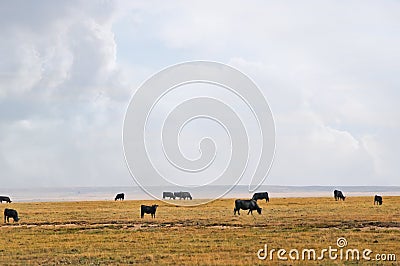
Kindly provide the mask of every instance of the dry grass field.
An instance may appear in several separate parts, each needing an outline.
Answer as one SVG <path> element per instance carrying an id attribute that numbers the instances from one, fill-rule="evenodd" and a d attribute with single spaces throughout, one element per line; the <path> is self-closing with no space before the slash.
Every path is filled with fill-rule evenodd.
<path id="1" fill-rule="evenodd" d="M 270 203 L 258 201 L 263 210 L 262 216 L 254 212 L 254 217 L 241 210 L 241 216 L 233 216 L 234 199 L 224 199 L 196 207 L 179 207 L 156 201 L 126 201 L 122 202 L 106 201 L 31 203 L 21 203 L 1 204 L 2 210 L 6 207 L 18 210 L 21 219 L 20 223 L 0 224 L 0 265 L 51 265 L 58 264 L 123 265 L 127 264 L 148 265 L 260 265 L 272 264 L 269 258 L 261 261 L 257 257 L 257 251 L 267 244 L 269 248 L 299 249 L 300 251 L 305 248 L 321 250 L 330 246 L 337 248 L 336 241 L 338 237 L 345 237 L 348 242 L 347 248 L 370 249 L 375 253 L 396 254 L 397 262 L 368 262 L 371 264 L 396 265 L 400 259 L 400 197 L 384 197 L 384 204 L 380 206 L 373 206 L 373 197 L 352 197 L 343 202 L 337 202 L 332 198 L 287 198 L 271 199 Z M 303 261 L 279 261 L 282 265 L 327 264 L 357 264 L 356 261 L 331 260 L 326 256 L 325 260 L 314 262 L 309 260 Z M 141 220 L 139 210 L 141 204 L 151 205 L 156 203 L 160 205 L 155 220 L 148 215 Z M 275 253 L 274 264 L 278 262 Z M 358 264 L 368 264 L 361 260 Z"/>

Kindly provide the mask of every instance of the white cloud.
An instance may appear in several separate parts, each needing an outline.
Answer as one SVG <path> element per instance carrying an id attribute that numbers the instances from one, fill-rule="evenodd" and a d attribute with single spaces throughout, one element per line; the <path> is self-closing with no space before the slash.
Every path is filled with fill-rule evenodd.
<path id="1" fill-rule="evenodd" d="M 313 1 L 291 2 L 238 1 L 220 2 L 139 2 L 123 1 L 97 2 L 73 1 L 65 2 L 43 1 L 32 3 L 14 1 L 0 3 L 0 27 L 2 38 L 0 46 L 0 165 L 4 175 L 12 178 L 0 179 L 0 186 L 33 184 L 72 185 L 131 184 L 122 158 L 121 135 L 123 115 L 131 94 L 142 81 L 155 71 L 180 61 L 196 59 L 207 59 L 229 63 L 249 75 L 263 90 L 275 115 L 277 126 L 277 158 L 267 183 L 308 185 L 317 184 L 376 184 L 399 185 L 397 160 L 399 153 L 397 137 L 400 132 L 400 113 L 398 109 L 400 56 L 399 3 L 394 1 L 376 2 L 372 1 L 324 2 Z"/>

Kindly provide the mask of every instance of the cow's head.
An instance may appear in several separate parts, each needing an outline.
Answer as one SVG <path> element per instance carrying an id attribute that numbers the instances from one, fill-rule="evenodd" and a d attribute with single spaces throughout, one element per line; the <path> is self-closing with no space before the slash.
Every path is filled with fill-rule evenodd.
<path id="1" fill-rule="evenodd" d="M 153 205 L 151 206 L 155 209 L 157 209 L 158 205 Z"/>
<path id="2" fill-rule="evenodd" d="M 346 197 L 344 196 L 343 196 L 343 200 L 344 202 Z"/>
<path id="3" fill-rule="evenodd" d="M 258 208 L 257 210 L 258 214 L 261 214 L 262 210 L 262 208 Z"/>

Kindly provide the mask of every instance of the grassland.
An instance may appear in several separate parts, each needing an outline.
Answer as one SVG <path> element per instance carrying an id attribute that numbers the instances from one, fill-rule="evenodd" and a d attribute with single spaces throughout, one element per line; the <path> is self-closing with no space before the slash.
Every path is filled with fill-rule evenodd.
<path id="1" fill-rule="evenodd" d="M 337 237 L 346 237 L 349 248 L 370 249 L 376 253 L 397 254 L 397 262 L 385 262 L 384 265 L 396 265 L 400 259 L 400 197 L 385 197 L 383 206 L 374 206 L 372 197 L 354 197 L 342 202 L 336 202 L 331 198 L 290 198 L 272 199 L 270 203 L 258 202 L 263 209 L 262 215 L 254 213 L 254 217 L 243 211 L 241 216 L 233 216 L 233 199 L 224 199 L 196 207 L 178 207 L 161 202 L 151 201 L 126 201 L 122 202 L 104 201 L 31 203 L 14 203 L 0 205 L 18 210 L 22 221 L 14 224 L 0 224 L 0 265 L 44 265 L 64 264 L 119 265 L 129 264 L 146 265 L 262 265 L 271 264 L 269 260 L 258 260 L 256 252 L 267 244 L 271 248 L 298 249 L 311 248 L 321 250 L 330 246 L 336 247 Z M 139 208 L 141 204 L 155 204 L 160 204 L 155 220 L 148 215 L 144 219 L 140 219 Z M 356 262 L 325 259 L 314 264 L 356 264 Z M 298 265 L 310 264 L 310 261 L 294 261 L 290 260 L 279 264 Z M 274 264 L 278 262 L 275 254 Z M 376 265 L 376 261 L 368 264 Z"/>

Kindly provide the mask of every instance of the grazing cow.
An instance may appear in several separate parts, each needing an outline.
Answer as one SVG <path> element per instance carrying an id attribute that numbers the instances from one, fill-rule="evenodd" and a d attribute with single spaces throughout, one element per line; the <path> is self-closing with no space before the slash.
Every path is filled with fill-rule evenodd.
<path id="1" fill-rule="evenodd" d="M 234 215 L 236 215 L 236 211 L 240 216 L 240 209 L 247 210 L 249 210 L 248 214 L 252 213 L 251 214 L 253 215 L 252 211 L 256 209 L 258 213 L 261 214 L 262 208 L 261 208 L 258 206 L 256 201 L 251 199 L 252 200 L 242 200 L 236 199 L 235 202 Z"/>
<path id="2" fill-rule="evenodd" d="M 377 204 L 378 205 L 382 205 L 383 201 L 382 197 L 377 195 L 375 195 L 374 198 L 374 205 Z"/>
<path id="3" fill-rule="evenodd" d="M 154 218 L 155 218 L 156 208 L 157 210 L 158 205 L 147 206 L 145 205 L 141 205 L 141 218 L 144 218 L 144 214 L 147 213 L 147 214 L 151 214 L 151 217 Z"/>
<path id="4" fill-rule="evenodd" d="M 186 200 L 187 197 L 189 199 L 192 200 L 192 197 L 190 193 L 188 192 L 174 192 L 174 196 L 180 199 L 184 198 L 182 199 Z"/>
<path id="5" fill-rule="evenodd" d="M 115 200 L 115 201 L 119 200 L 123 201 L 124 199 L 124 195 L 125 197 L 124 193 L 120 193 L 116 195 Z"/>
<path id="6" fill-rule="evenodd" d="M 334 190 L 334 197 L 336 201 L 338 200 L 342 200 L 344 201 L 346 197 L 343 195 L 342 191 L 336 190 Z"/>
<path id="7" fill-rule="evenodd" d="M 0 196 L 0 203 L 2 203 L 4 201 L 8 203 L 11 203 L 12 202 L 8 196 Z"/>
<path id="8" fill-rule="evenodd" d="M 176 195 L 175 197 L 174 193 L 170 192 L 163 192 L 163 199 L 167 198 L 168 196 L 169 198 L 170 199 L 174 199 L 175 201 Z"/>
<path id="9" fill-rule="evenodd" d="M 19 221 L 18 214 L 16 210 L 6 208 L 4 211 L 4 223 L 6 223 L 6 220 L 8 224 L 9 222 L 9 218 L 13 218 L 14 222 L 18 222 Z"/>
<path id="10" fill-rule="evenodd" d="M 256 201 L 260 199 L 265 199 L 267 203 L 268 201 L 269 203 L 269 199 L 268 192 L 257 192 L 259 193 L 254 193 L 253 197 L 251 198 Z"/>

